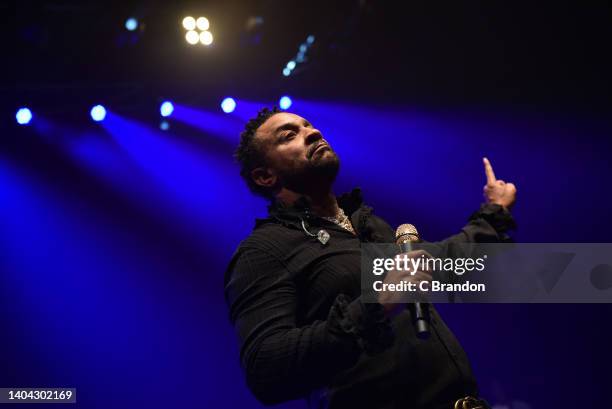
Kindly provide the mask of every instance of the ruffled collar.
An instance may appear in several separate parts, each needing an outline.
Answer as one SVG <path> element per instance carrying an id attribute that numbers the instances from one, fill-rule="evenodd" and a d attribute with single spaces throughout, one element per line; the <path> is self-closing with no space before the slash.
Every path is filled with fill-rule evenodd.
<path id="1" fill-rule="evenodd" d="M 269 215 L 283 213 L 292 213 L 297 212 L 310 214 L 311 208 L 311 202 L 309 198 L 305 196 L 300 196 L 293 204 L 287 205 L 281 201 L 275 200 L 268 206 Z M 345 213 L 349 215 L 356 211 L 363 203 L 361 188 L 357 187 L 350 192 L 344 193 L 336 197 L 338 206 L 342 208 Z"/>
<path id="2" fill-rule="evenodd" d="M 256 227 L 271 221 L 276 221 L 286 225 L 293 225 L 299 227 L 302 220 L 309 221 L 316 217 L 311 211 L 311 201 L 305 196 L 300 196 L 293 204 L 289 205 L 275 199 L 268 207 L 269 218 L 256 220 Z M 363 203 L 361 188 L 357 187 L 348 192 L 337 196 L 337 203 L 349 217 L 361 207 Z"/>

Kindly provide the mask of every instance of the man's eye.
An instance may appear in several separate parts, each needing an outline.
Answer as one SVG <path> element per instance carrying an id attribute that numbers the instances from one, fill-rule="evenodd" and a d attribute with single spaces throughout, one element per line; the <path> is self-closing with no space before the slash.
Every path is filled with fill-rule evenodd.
<path id="1" fill-rule="evenodd" d="M 284 140 L 290 140 L 295 136 L 295 132 L 289 132 L 285 134 Z"/>

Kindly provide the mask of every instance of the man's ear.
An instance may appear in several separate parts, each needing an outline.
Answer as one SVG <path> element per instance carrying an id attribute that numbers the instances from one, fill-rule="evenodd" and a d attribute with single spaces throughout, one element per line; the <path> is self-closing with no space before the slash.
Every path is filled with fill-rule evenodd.
<path id="1" fill-rule="evenodd" d="M 251 170 L 251 178 L 257 185 L 268 188 L 271 188 L 277 184 L 278 178 L 269 168 L 265 167 L 259 167 Z"/>

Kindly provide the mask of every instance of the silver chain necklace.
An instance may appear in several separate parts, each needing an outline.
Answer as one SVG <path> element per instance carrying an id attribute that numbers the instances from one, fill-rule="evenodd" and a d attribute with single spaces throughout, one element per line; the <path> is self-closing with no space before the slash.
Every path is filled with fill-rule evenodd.
<path id="1" fill-rule="evenodd" d="M 345 214 L 342 208 L 338 206 L 338 211 L 334 217 L 321 217 L 324 219 L 338 225 L 346 230 L 350 231 L 351 233 L 356 234 L 354 229 L 349 218 Z"/>

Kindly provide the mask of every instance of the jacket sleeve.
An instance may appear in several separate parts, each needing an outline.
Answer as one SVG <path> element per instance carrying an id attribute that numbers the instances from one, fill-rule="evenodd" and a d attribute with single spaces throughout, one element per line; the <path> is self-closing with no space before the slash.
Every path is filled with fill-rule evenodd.
<path id="1" fill-rule="evenodd" d="M 314 390 L 328 384 L 335 374 L 354 365 L 362 352 L 373 353 L 386 348 L 393 342 L 393 333 L 389 320 L 385 318 L 382 305 L 362 303 L 359 298 L 351 301 L 343 293 L 337 296 L 325 321 L 316 321 L 307 325 L 298 326 L 296 315 L 297 303 L 297 290 L 289 272 L 280 260 L 262 250 L 247 247 L 238 251 L 230 263 L 226 274 L 225 295 L 230 311 L 230 319 L 235 327 L 240 343 L 240 360 L 246 374 L 247 385 L 258 399 L 265 404 L 274 404 L 288 400 L 304 397 Z"/>
<path id="2" fill-rule="evenodd" d="M 513 242 L 507 232 L 512 229 L 516 229 L 516 224 L 513 217 L 508 210 L 499 205 L 486 203 L 469 217 L 468 222 L 459 233 L 453 235 L 441 241 L 429 243 L 435 245 L 436 253 L 441 256 L 458 257 L 465 255 L 458 249 L 462 246 L 454 247 L 453 244 L 480 243 L 509 243 Z"/>
<path id="3" fill-rule="evenodd" d="M 441 245 L 447 245 L 451 243 L 488 243 L 511 242 L 511 238 L 507 233 L 509 230 L 516 229 L 516 224 L 512 216 L 508 210 L 499 205 L 493 204 L 482 204 L 480 208 L 469 217 L 468 222 L 459 233 L 452 236 L 440 242 Z"/>
<path id="4" fill-rule="evenodd" d="M 499 205 L 493 204 L 482 204 L 480 208 L 469 217 L 468 222 L 458 233 L 438 242 L 432 242 L 426 243 L 425 248 L 435 257 L 440 257 L 461 258 L 470 257 L 475 258 L 481 255 L 478 251 L 482 250 L 476 246 L 468 246 L 467 243 L 512 243 L 513 241 L 507 232 L 512 229 L 516 229 L 516 224 L 512 216 L 508 210 Z M 434 273 L 434 278 L 444 280 L 448 282 L 454 282 L 458 277 L 454 274 L 437 272 L 437 277 Z"/>

